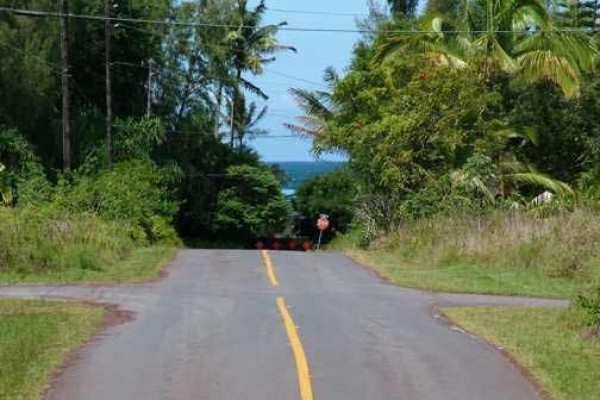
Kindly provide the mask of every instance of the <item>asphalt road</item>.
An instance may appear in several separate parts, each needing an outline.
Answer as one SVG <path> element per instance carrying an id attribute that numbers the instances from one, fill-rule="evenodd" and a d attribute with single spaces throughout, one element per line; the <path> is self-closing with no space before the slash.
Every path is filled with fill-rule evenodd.
<path id="1" fill-rule="evenodd" d="M 564 306 L 563 302 L 502 297 L 434 294 L 393 287 L 343 256 L 325 253 L 263 253 L 252 251 L 205 251 L 185 250 L 180 253 L 165 279 L 149 284 L 108 287 L 0 287 L 0 297 L 63 299 L 77 299 L 116 304 L 135 313 L 131 322 L 111 327 L 92 343 L 81 350 L 76 358 L 59 376 L 45 397 L 50 400 L 152 400 L 157 399 L 266 400 L 381 400 L 385 399 L 404 400 L 513 400 L 541 398 L 532 384 L 502 354 L 483 342 L 448 325 L 435 316 L 435 305 L 486 304 Z"/>

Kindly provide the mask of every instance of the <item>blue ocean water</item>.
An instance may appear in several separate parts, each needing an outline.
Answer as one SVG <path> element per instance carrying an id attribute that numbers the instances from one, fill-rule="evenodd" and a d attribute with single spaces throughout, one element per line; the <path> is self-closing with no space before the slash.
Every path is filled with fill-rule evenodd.
<path id="1" fill-rule="evenodd" d="M 288 162 L 270 163 L 270 165 L 277 165 L 284 171 L 288 178 L 288 182 L 284 186 L 284 193 L 287 195 L 293 195 L 304 181 L 313 177 L 327 174 L 345 165 L 345 162 L 332 162 L 317 161 L 313 162 Z"/>

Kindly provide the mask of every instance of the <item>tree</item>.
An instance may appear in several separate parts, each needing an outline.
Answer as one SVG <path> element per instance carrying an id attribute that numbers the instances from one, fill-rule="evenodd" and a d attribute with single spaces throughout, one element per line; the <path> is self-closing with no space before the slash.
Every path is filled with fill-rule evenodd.
<path id="1" fill-rule="evenodd" d="M 254 102 L 247 104 L 245 96 L 241 93 L 236 104 L 237 110 L 232 109 L 233 104 L 229 104 L 229 112 L 230 118 L 235 118 L 234 125 L 235 131 L 237 132 L 238 148 L 242 148 L 244 143 L 244 139 L 248 137 L 254 137 L 266 134 L 266 130 L 259 128 L 259 124 L 263 120 L 267 113 L 268 107 L 265 106 L 259 109 L 256 103 Z"/>
<path id="2" fill-rule="evenodd" d="M 425 9 L 425 13 L 431 15 L 442 15 L 449 19 L 457 18 L 460 13 L 460 8 L 464 2 L 463 0 L 428 0 Z"/>
<path id="3" fill-rule="evenodd" d="M 398 13 L 408 17 L 410 16 L 414 16 L 416 12 L 417 7 L 419 3 L 419 0 L 387 0 L 393 13 L 398 14 Z"/>
<path id="4" fill-rule="evenodd" d="M 260 234 L 273 233 L 283 230 L 290 221 L 291 211 L 291 206 L 283 196 L 281 192 L 280 182 L 269 168 L 246 165 L 228 167 L 223 190 L 219 193 L 217 209 L 214 216 L 214 227 L 218 232 L 225 233 L 228 238 L 242 242 L 249 240 Z"/>
<path id="5" fill-rule="evenodd" d="M 351 225 L 354 215 L 354 208 L 357 201 L 359 190 L 356 180 L 349 169 L 343 168 L 326 175 L 314 177 L 304 182 L 298 190 L 295 197 L 298 210 L 308 217 L 312 224 L 315 218 L 322 213 L 329 215 L 333 227 L 339 231 L 344 231 Z"/>
<path id="6" fill-rule="evenodd" d="M 477 145 L 485 145 L 486 132 L 496 124 L 492 112 L 498 105 L 496 94 L 487 92 L 475 73 L 430 67 L 425 60 L 396 58 L 378 66 L 372 63 L 375 53 L 373 48 L 358 47 L 351 71 L 339 82 L 333 95 L 337 110 L 326 126 L 325 134 L 316 139 L 317 150 L 337 150 L 347 153 L 366 183 L 367 191 L 377 191 L 382 190 L 407 195 L 434 180 L 446 171 L 458 168 L 464 164 Z"/>
<path id="7" fill-rule="evenodd" d="M 264 99 L 269 98 L 262 90 L 243 77 L 244 72 L 250 72 L 254 75 L 261 75 L 265 65 L 276 61 L 274 54 L 283 51 L 297 51 L 293 47 L 280 44 L 275 36 L 279 28 L 285 25 L 285 21 L 275 25 L 262 25 L 262 20 L 267 8 L 263 0 L 252 10 L 248 9 L 247 0 L 237 0 L 237 7 L 232 17 L 232 24 L 239 27 L 228 34 L 227 41 L 231 48 L 231 64 L 235 77 L 234 86 L 230 88 L 232 101 L 232 110 L 236 110 L 243 91 L 246 90 Z M 237 132 L 235 124 L 235 115 L 231 115 L 230 120 L 231 125 L 230 129 L 231 145 L 233 147 Z"/>
<path id="8" fill-rule="evenodd" d="M 284 124 L 285 127 L 294 133 L 302 136 L 317 137 L 323 134 L 327 120 L 332 117 L 335 111 L 335 106 L 332 97 L 332 93 L 339 80 L 339 77 L 334 68 L 330 67 L 325 70 L 323 79 L 327 86 L 328 90 L 313 91 L 299 88 L 291 88 L 289 92 L 304 115 L 297 117 L 298 123 L 294 124 L 288 123 Z"/>
<path id="9" fill-rule="evenodd" d="M 598 51 L 592 39 L 583 33 L 561 31 L 555 27 L 550 13 L 542 0 L 469 0 L 461 10 L 457 24 L 437 16 L 425 22 L 424 28 L 433 32 L 418 36 L 396 35 L 384 40 L 379 54 L 383 58 L 399 49 L 420 51 L 436 65 L 463 69 L 471 67 L 484 76 L 489 86 L 493 86 L 508 76 L 521 78 L 528 83 L 547 79 L 560 87 L 566 97 L 574 97 L 580 93 L 581 74 L 592 69 Z"/>
<path id="10" fill-rule="evenodd" d="M 600 0 L 555 0 L 556 15 L 558 16 L 560 22 L 565 26 L 583 28 L 587 30 L 593 35 L 597 33 L 600 26 Z"/>

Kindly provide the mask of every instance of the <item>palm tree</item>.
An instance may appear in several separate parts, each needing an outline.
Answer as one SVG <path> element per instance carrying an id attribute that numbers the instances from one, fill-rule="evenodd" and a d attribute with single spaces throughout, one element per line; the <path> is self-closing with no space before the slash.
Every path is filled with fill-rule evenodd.
<path id="1" fill-rule="evenodd" d="M 245 90 L 265 99 L 269 98 L 261 89 L 243 77 L 243 72 L 250 72 L 254 75 L 261 75 L 264 71 L 264 66 L 275 61 L 274 55 L 281 51 L 297 51 L 293 47 L 280 44 L 275 36 L 281 26 L 287 25 L 283 22 L 278 24 L 262 25 L 262 18 L 267 8 L 263 0 L 252 10 L 248 10 L 247 0 L 237 0 L 237 7 L 233 17 L 234 23 L 238 28 L 230 32 L 227 41 L 231 48 L 231 64 L 235 77 L 235 85 L 231 88 L 232 108 L 234 114 L 237 108 L 237 103 Z M 231 119 L 231 146 L 233 147 L 235 136 L 235 115 Z"/>
<path id="2" fill-rule="evenodd" d="M 306 136 L 314 138 L 321 136 L 324 131 L 327 119 L 334 115 L 335 111 L 335 106 L 332 97 L 332 93 L 335 86 L 339 80 L 339 76 L 332 67 L 328 67 L 324 73 L 324 81 L 327 86 L 327 90 L 314 91 L 303 89 L 293 88 L 288 91 L 299 107 L 303 111 L 304 115 L 297 117 L 299 123 L 293 124 L 287 123 L 283 125 L 292 132 L 301 136 Z"/>
<path id="3" fill-rule="evenodd" d="M 554 26 L 552 17 L 543 0 L 465 0 L 461 6 L 457 23 L 450 22 L 439 16 L 435 16 L 425 23 L 425 35 L 395 35 L 385 42 L 380 51 L 380 59 L 398 51 L 410 49 L 422 52 L 436 65 L 458 68 L 476 68 L 487 83 L 494 84 L 498 76 L 505 75 L 522 77 L 527 82 L 548 80 L 556 84 L 568 98 L 579 95 L 581 73 L 593 69 L 598 50 L 592 39 L 582 32 L 560 30 Z"/>
<path id="4" fill-rule="evenodd" d="M 416 12 L 419 1 L 417 0 L 386 0 L 390 6 L 391 11 L 395 14 L 399 13 L 405 16 L 413 16 Z"/>
<path id="5" fill-rule="evenodd" d="M 259 125 L 266 115 L 268 110 L 268 107 L 259 108 L 255 102 L 247 103 L 244 95 L 242 93 L 238 98 L 235 105 L 237 109 L 233 110 L 233 103 L 231 102 L 227 105 L 229 110 L 229 118 L 234 118 L 233 123 L 229 119 L 230 126 L 233 125 L 237 135 L 238 145 L 240 149 L 243 147 L 243 142 L 246 137 L 254 137 L 264 135 L 267 133 L 265 129 L 260 128 Z"/>
<path id="6" fill-rule="evenodd" d="M 476 193 L 480 197 L 482 204 L 490 204 L 495 202 L 497 198 L 506 199 L 517 191 L 519 187 L 525 186 L 547 189 L 560 196 L 569 196 L 574 194 L 572 188 L 568 185 L 536 170 L 534 166 L 529 163 L 519 160 L 515 152 L 508 147 L 508 141 L 519 141 L 519 148 L 530 144 L 535 146 L 539 144 L 538 139 L 533 130 L 527 129 L 516 130 L 506 129 L 491 133 L 490 139 L 497 142 L 503 150 L 497 153 L 493 157 L 477 154 L 471 156 L 465 165 L 451 173 L 451 178 L 454 186 L 467 189 L 472 193 Z"/>

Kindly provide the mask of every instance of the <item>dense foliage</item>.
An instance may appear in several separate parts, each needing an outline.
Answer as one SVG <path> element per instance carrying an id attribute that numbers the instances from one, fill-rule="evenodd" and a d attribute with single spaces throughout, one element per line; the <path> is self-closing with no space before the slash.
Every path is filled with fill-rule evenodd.
<path id="1" fill-rule="evenodd" d="M 214 217 L 215 230 L 230 240 L 243 243 L 248 242 L 259 235 L 271 235 L 283 231 L 288 223 L 291 213 L 291 205 L 283 196 L 279 181 L 270 168 L 241 165 L 228 168 L 223 186 L 223 190 L 219 193 L 217 210 Z"/>
<path id="2" fill-rule="evenodd" d="M 281 197 L 279 182 L 260 166 L 258 155 L 246 147 L 246 138 L 262 133 L 257 124 L 266 113 L 246 95 L 268 97 L 251 77 L 262 74 L 264 65 L 275 61 L 274 53 L 295 49 L 279 43 L 276 37 L 280 25 L 264 24 L 265 2 L 252 6 L 245 0 L 212 1 L 114 0 L 110 15 L 129 20 L 113 24 L 91 18 L 67 18 L 64 31 L 57 15 L 37 18 L 6 11 L 0 12 L 0 93 L 0 204 L 3 222 L 0 231 L 0 269 L 28 272 L 70 268 L 91 268 L 127 257 L 133 248 L 154 243 L 179 243 L 179 237 L 215 238 L 216 233 L 241 237 L 279 227 L 290 215 L 289 204 Z M 65 138 L 62 133 L 62 66 L 61 31 L 67 38 L 71 136 Z M 77 15 L 105 16 L 105 0 L 67 0 L 65 10 Z M 48 0 L 0 1 L 0 6 L 55 13 L 59 11 L 57 2 Z M 255 176 L 246 192 L 237 187 L 239 175 Z M 176 21 L 188 24 L 163 25 L 142 23 L 136 20 Z M 63 155 L 66 139 L 70 144 L 70 168 L 66 168 Z M 236 200 L 243 206 L 239 219 L 232 225 Z M 107 55 L 110 60 L 111 89 L 107 92 Z M 111 96 L 113 120 L 108 121 L 107 94 Z M 113 40 L 107 53 L 106 33 Z"/>
<path id="3" fill-rule="evenodd" d="M 349 228 L 354 218 L 354 205 L 358 200 L 357 198 L 359 190 L 351 173 L 347 170 L 342 168 L 335 171 L 329 174 L 312 178 L 304 182 L 298 190 L 295 197 L 296 209 L 308 218 L 312 227 L 316 219 L 322 214 L 328 214 L 333 230 L 344 232 Z"/>
<path id="4" fill-rule="evenodd" d="M 481 213 L 486 211 L 526 206 L 538 195 L 547 190 L 564 203 L 573 204 L 574 199 L 586 200 L 588 206 L 598 202 L 593 194 L 598 184 L 596 169 L 600 162 L 600 98 L 594 66 L 598 59 L 598 38 L 578 18 L 568 18 L 575 4 L 549 6 L 540 1 L 473 0 L 452 3 L 429 1 L 424 14 L 416 18 L 402 12 L 379 24 L 380 35 L 367 35 L 356 47 L 350 68 L 343 78 L 325 79 L 333 87 L 330 93 L 295 89 L 292 93 L 306 114 L 291 130 L 314 136 L 317 152 L 339 151 L 348 155 L 363 198 L 363 206 L 358 207 L 356 217 L 367 224 L 369 233 L 378 228 L 392 229 L 405 220 L 459 212 Z M 412 28 L 414 33 L 401 33 Z"/>
<path id="5" fill-rule="evenodd" d="M 362 245 L 401 256 L 409 265 L 438 266 L 459 262 L 493 268 L 530 268 L 551 279 L 564 279 L 600 286 L 597 212 L 600 205 L 600 94 L 598 87 L 599 39 L 595 24 L 600 18 L 600 7 L 581 1 L 499 0 L 429 1 L 419 16 L 403 10 L 410 2 L 390 2 L 396 12 L 386 16 L 377 11 L 363 24 L 378 33 L 367 32 L 356 46 L 346 75 L 324 80 L 331 88 L 330 92 L 295 89 L 291 92 L 305 114 L 290 130 L 315 137 L 315 148 L 319 153 L 336 152 L 348 155 L 357 195 L 338 206 L 351 208 L 357 232 L 349 235 Z M 306 188 L 302 203 L 319 202 L 321 194 Z M 583 304 L 590 309 L 595 303 L 591 296 Z"/>

